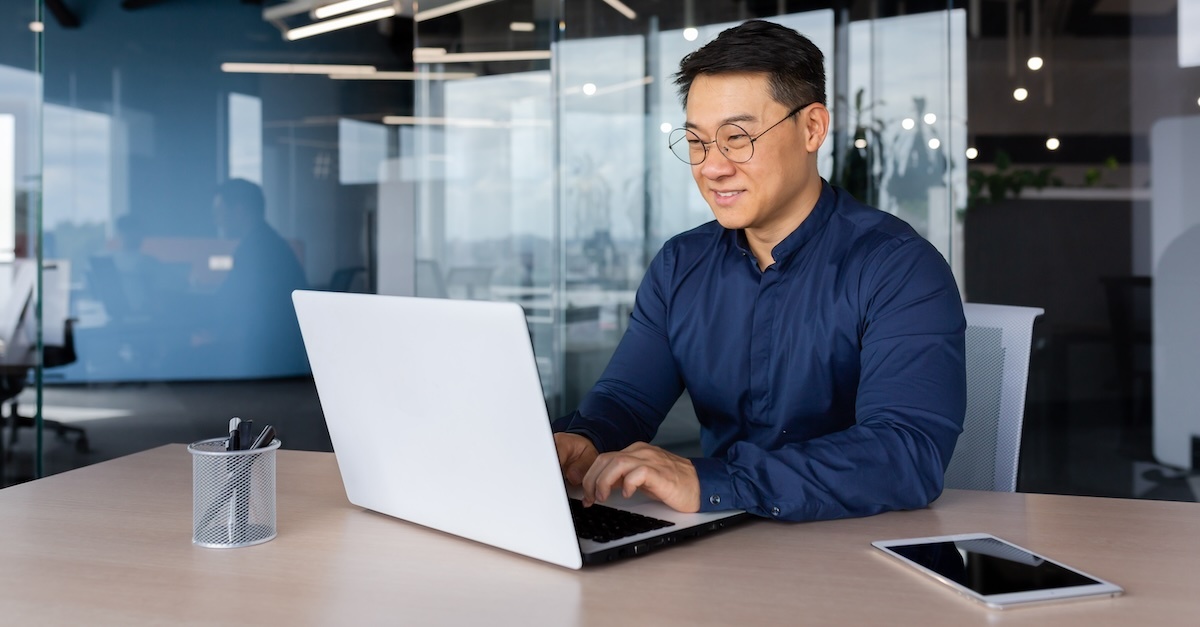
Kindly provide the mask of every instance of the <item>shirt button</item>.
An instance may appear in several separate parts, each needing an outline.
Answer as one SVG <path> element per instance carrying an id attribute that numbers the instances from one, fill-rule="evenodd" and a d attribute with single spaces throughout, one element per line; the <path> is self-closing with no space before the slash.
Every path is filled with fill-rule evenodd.
<path id="1" fill-rule="evenodd" d="M 773 516 L 779 516 L 781 512 L 781 511 L 777 506 L 772 508 L 771 512 Z"/>
<path id="2" fill-rule="evenodd" d="M 719 495 L 715 495 L 710 496 L 709 500 L 712 505 L 719 505 L 721 501 L 721 499 Z"/>

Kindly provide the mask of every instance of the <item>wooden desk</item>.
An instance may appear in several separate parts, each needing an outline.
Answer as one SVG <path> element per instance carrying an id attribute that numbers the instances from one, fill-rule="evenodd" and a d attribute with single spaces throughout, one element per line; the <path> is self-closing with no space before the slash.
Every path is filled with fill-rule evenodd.
<path id="1" fill-rule="evenodd" d="M 1200 504 L 1038 495 L 950 491 L 929 509 L 853 520 L 800 524 L 754 521 L 730 531 L 646 556 L 576 573 L 359 509 L 346 502 L 332 453 L 281 451 L 278 457 L 278 538 L 262 545 L 239 549 L 205 549 L 191 546 L 191 461 L 184 445 L 170 445 L 0 491 L 0 611 L 6 624 L 295 624 L 630 625 L 796 625 L 800 624 L 901 625 L 1031 624 L 1078 625 L 1191 624 L 1200 608 L 1196 571 L 1200 558 Z M 1126 596 L 999 612 L 983 608 L 911 572 L 869 546 L 872 539 L 988 531 L 1125 586 Z"/>

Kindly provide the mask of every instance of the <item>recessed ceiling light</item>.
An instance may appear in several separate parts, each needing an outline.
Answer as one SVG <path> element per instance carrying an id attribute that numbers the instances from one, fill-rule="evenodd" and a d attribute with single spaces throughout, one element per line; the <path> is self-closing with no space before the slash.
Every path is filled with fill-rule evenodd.
<path id="1" fill-rule="evenodd" d="M 940 140 L 936 138 L 931 138 L 928 142 L 929 149 L 937 150 L 940 146 Z"/>
<path id="2" fill-rule="evenodd" d="M 978 150 L 973 147 L 969 147 L 965 152 L 966 156 L 969 160 L 975 160 L 978 156 Z"/>
<path id="3" fill-rule="evenodd" d="M 928 125 L 932 125 L 937 121 L 937 116 L 933 113 L 926 113 L 923 118 L 924 122 Z"/>
<path id="4" fill-rule="evenodd" d="M 1041 69 L 1044 64 L 1044 60 L 1039 56 L 1031 56 L 1027 61 L 1027 67 L 1031 70 L 1036 71 Z"/>
<path id="5" fill-rule="evenodd" d="M 1028 90 L 1022 87 L 1018 87 L 1013 92 L 1013 98 L 1018 101 L 1023 101 L 1027 99 L 1028 95 Z"/>
<path id="6" fill-rule="evenodd" d="M 1054 137 L 1051 137 L 1046 140 L 1046 148 L 1052 151 L 1057 150 L 1060 146 L 1060 142 L 1058 138 Z"/>
<path id="7" fill-rule="evenodd" d="M 697 29 L 692 27 L 688 27 L 683 30 L 682 34 L 686 41 L 695 41 L 698 37 L 699 34 Z"/>
<path id="8" fill-rule="evenodd" d="M 518 32 L 533 32 L 535 29 L 535 24 L 531 22 L 511 22 L 509 27 L 511 31 Z"/>
<path id="9" fill-rule="evenodd" d="M 906 130 L 910 130 L 914 128 L 915 124 L 915 120 L 911 118 L 904 118 L 901 123 L 902 127 Z"/>

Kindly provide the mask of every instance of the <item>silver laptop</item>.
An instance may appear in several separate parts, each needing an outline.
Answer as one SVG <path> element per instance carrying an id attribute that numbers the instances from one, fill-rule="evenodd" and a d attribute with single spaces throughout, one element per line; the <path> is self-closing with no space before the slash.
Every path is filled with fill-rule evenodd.
<path id="1" fill-rule="evenodd" d="M 355 505 L 455 535 L 570 568 L 635 555 L 722 528 L 748 515 L 740 511 L 684 515 L 644 496 L 613 500 L 584 510 L 571 503 L 561 473 L 524 312 L 518 304 L 309 291 L 294 291 L 293 301 L 348 500 Z M 634 519 L 613 523 L 634 534 L 619 538 L 599 533 L 591 520 L 581 520 L 577 536 L 576 518 L 597 515 Z"/>

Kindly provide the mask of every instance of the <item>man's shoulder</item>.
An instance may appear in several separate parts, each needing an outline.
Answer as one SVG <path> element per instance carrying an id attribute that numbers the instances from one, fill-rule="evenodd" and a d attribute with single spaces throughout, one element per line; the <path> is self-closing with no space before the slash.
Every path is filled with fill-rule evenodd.
<path id="1" fill-rule="evenodd" d="M 662 250 L 676 259 L 687 258 L 708 252 L 715 246 L 722 246 L 727 232 L 715 219 L 675 235 L 666 241 Z"/>
<path id="2" fill-rule="evenodd" d="M 894 240 L 898 243 L 916 239 L 923 239 L 908 222 L 895 215 L 859 201 L 843 189 L 835 188 L 839 196 L 838 209 L 834 216 L 842 223 L 842 227 L 851 231 L 855 237 L 879 240 Z"/>

